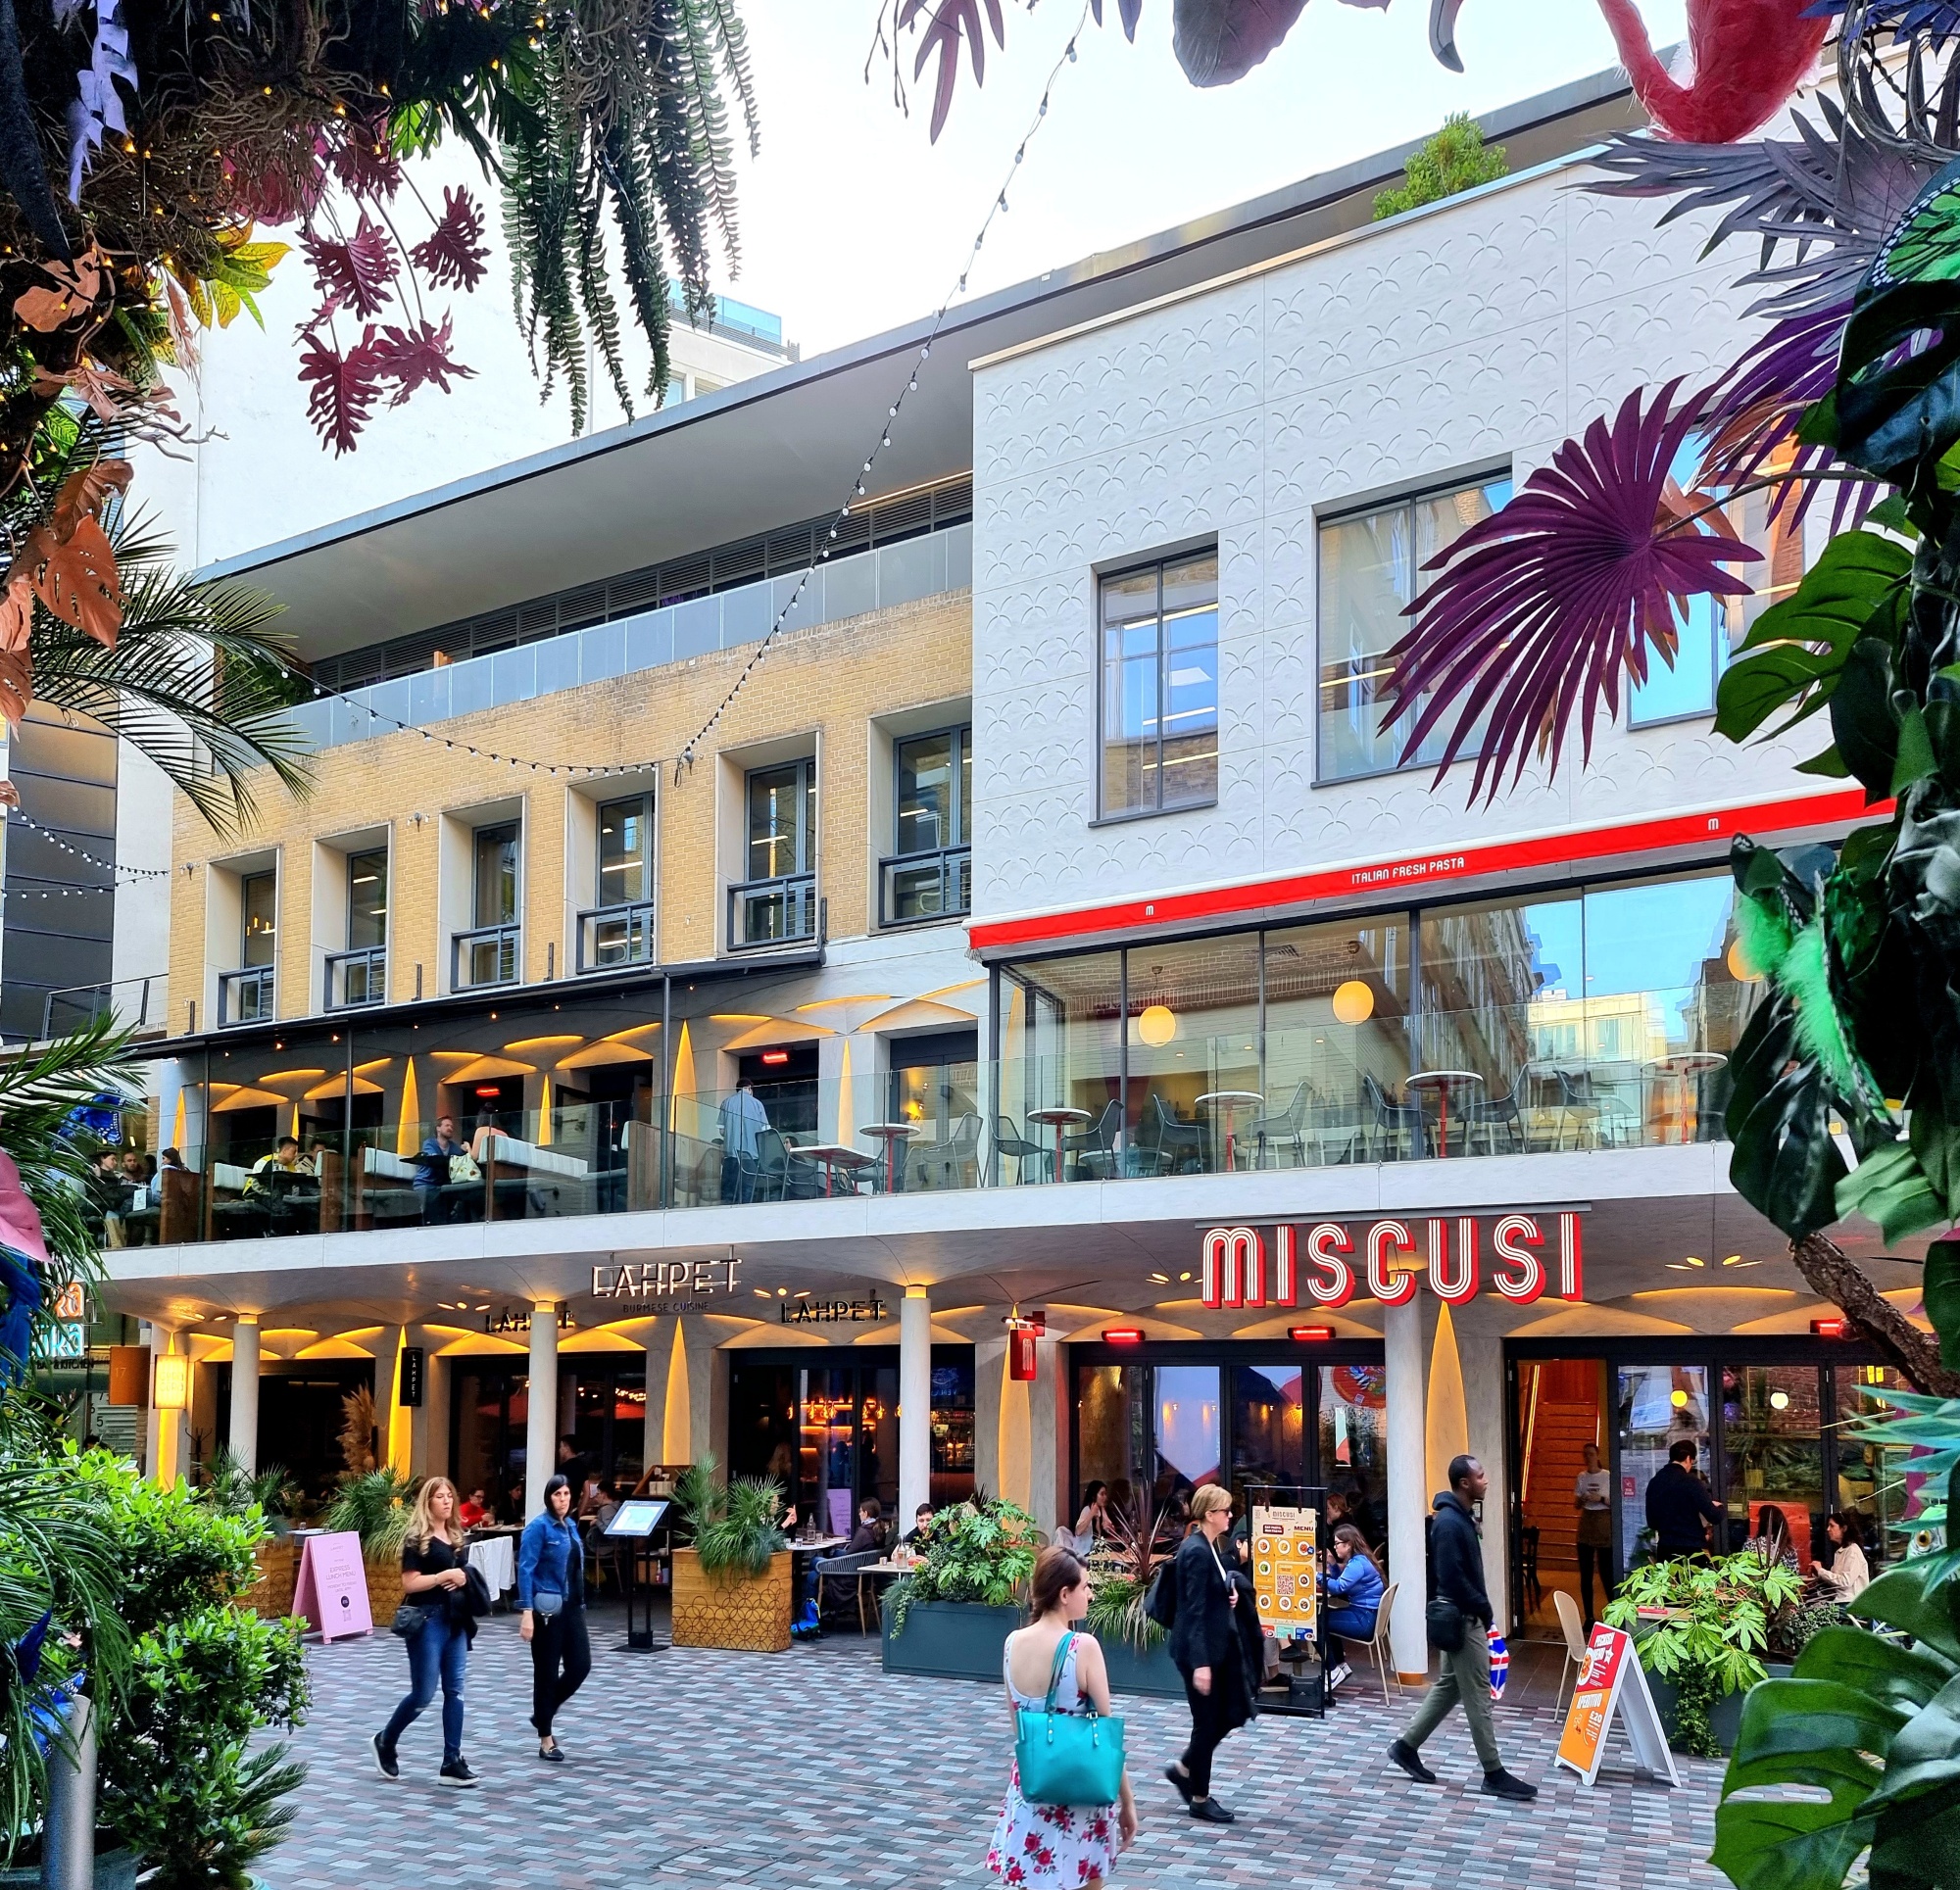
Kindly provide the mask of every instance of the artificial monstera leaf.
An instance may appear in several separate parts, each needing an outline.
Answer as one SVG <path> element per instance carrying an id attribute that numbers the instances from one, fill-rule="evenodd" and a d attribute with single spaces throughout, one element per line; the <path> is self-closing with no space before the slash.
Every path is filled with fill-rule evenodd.
<path id="1" fill-rule="evenodd" d="M 1306 0 L 1174 0 L 1173 48 L 1177 60 L 1194 86 L 1208 87 L 1232 84 L 1247 74 L 1280 45 L 1302 11 Z"/>

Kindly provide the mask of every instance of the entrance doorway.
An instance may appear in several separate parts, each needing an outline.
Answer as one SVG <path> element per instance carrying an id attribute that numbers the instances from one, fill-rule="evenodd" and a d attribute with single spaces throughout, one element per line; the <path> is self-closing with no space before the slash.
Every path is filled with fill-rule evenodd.
<path id="1" fill-rule="evenodd" d="M 1575 1491 L 1589 1446 L 1600 1451 L 1602 1462 L 1609 1451 L 1606 1366 L 1601 1359 L 1550 1359 L 1526 1361 L 1519 1368 L 1520 1439 L 1514 1554 L 1522 1615 L 1528 1626 L 1559 1632 L 1554 1592 L 1561 1590 L 1585 1607 L 1580 1580 L 1580 1515 L 1575 1506 Z M 1604 1605 L 1595 1577 L 1592 1611 Z M 1610 1582 L 1611 1548 L 1604 1549 Z"/>

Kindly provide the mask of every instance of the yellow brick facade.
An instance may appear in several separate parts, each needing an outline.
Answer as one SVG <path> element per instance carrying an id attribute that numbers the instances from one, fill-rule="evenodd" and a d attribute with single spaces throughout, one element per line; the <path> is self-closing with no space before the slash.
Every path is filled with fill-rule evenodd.
<path id="1" fill-rule="evenodd" d="M 184 1033 L 194 998 L 200 1029 L 214 1022 L 206 1006 L 206 965 L 235 966 L 236 944 L 206 941 L 209 865 L 276 850 L 280 873 L 276 969 L 278 1015 L 300 1017 L 311 1010 L 315 841 L 386 824 L 392 827 L 388 976 L 390 1002 L 413 1000 L 419 963 L 425 995 L 436 994 L 449 945 L 439 934 L 438 881 L 443 813 L 507 799 L 524 801 L 523 982 L 569 973 L 574 961 L 564 897 L 567 779 L 466 753 L 470 745 L 548 763 L 632 766 L 665 760 L 656 793 L 660 947 L 663 962 L 689 962 L 713 957 L 726 883 L 717 868 L 717 755 L 805 735 L 819 755 L 817 871 L 832 937 L 861 936 L 877 924 L 874 853 L 890 851 L 890 836 L 870 834 L 870 724 L 880 718 L 968 696 L 971 676 L 971 598 L 964 590 L 780 636 L 705 743 L 695 766 L 676 775 L 671 759 L 716 708 L 759 650 L 752 644 L 430 725 L 429 736 L 405 731 L 326 750 L 316 758 L 313 794 L 297 801 L 266 777 L 257 823 L 245 836 L 220 844 L 179 796 L 173 837 L 172 875 L 171 1033 Z"/>

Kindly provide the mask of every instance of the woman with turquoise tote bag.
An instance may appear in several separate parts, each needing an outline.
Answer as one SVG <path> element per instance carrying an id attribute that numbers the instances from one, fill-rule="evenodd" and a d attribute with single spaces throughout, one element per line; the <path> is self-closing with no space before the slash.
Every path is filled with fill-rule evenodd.
<path id="1" fill-rule="evenodd" d="M 1071 1550 L 1054 1546 L 1042 1552 L 1034 1571 L 1031 1625 L 1007 1635 L 1003 1665 L 1017 1757 L 987 1860 L 989 1869 L 1012 1885 L 1089 1890 L 1105 1883 L 1119 1852 L 1135 1840 L 1138 1815 L 1122 1760 L 1123 1721 L 1112 1714 L 1105 1663 L 1098 1641 L 1071 1625 L 1087 1615 L 1092 1590 L 1084 1564 Z M 1044 1802 L 1057 1792 L 1066 1800 L 1085 1790 L 1096 1802 Z"/>

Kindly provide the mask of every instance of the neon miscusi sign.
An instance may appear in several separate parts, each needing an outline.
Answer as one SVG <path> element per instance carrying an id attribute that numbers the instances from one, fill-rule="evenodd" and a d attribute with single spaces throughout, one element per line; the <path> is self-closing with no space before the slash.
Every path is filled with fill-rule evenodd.
<path id="1" fill-rule="evenodd" d="M 1363 1224 L 1324 1221 L 1298 1226 L 1284 1222 L 1272 1228 L 1270 1248 L 1261 1231 L 1250 1226 L 1213 1227 L 1203 1236 L 1201 1298 L 1205 1308 L 1345 1306 L 1362 1291 L 1387 1307 L 1408 1303 L 1425 1272 L 1436 1297 L 1454 1307 L 1476 1298 L 1484 1279 L 1478 1216 L 1463 1216 L 1378 1220 Z M 1584 1300 L 1583 1244 L 1580 1213 L 1565 1209 L 1551 1214 L 1508 1213 L 1495 1217 L 1490 1231 L 1490 1289 L 1512 1303 L 1531 1304 L 1549 1291 L 1568 1301 Z"/>

